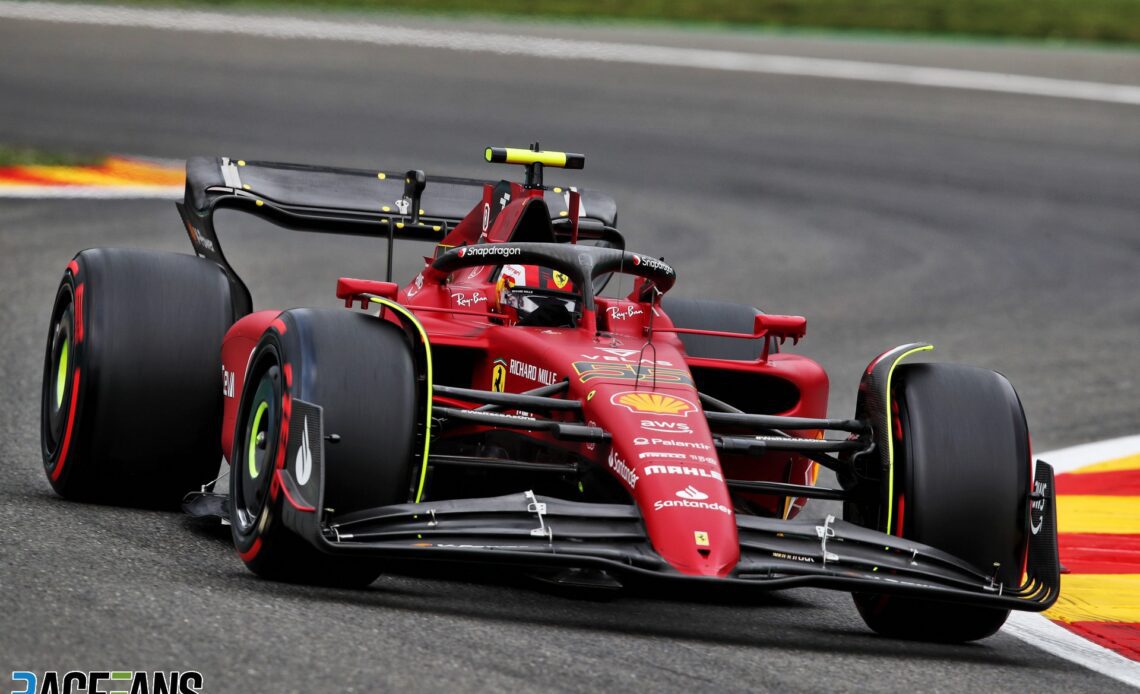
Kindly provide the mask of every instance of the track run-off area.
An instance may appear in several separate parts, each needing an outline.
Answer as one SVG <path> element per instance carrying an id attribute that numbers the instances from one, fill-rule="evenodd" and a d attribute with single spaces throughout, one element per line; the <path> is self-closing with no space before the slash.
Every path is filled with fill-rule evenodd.
<path id="1" fill-rule="evenodd" d="M 1057 489 L 1059 548 L 1063 569 L 1061 598 L 1045 615 L 1015 614 L 1004 629 L 1059 656 L 1068 658 L 1140 688 L 1140 436 L 1132 436 L 1043 453 L 1040 457 L 1054 465 Z"/>
<path id="2" fill-rule="evenodd" d="M 0 126 L 16 144 L 125 155 L 89 167 L 0 169 L 0 323 L 2 426 L 0 578 L 0 670 L 198 669 L 209 691 L 347 689 L 571 690 L 1022 690 L 1113 691 L 1139 685 L 1136 625 L 1140 620 L 1140 449 L 1137 267 L 1140 261 L 1140 53 L 1071 48 L 778 36 L 755 33 L 340 15 L 299 17 L 0 2 Z M 246 573 L 222 534 L 204 530 L 176 515 L 77 505 L 53 497 L 40 470 L 38 404 L 46 317 L 59 274 L 74 252 L 95 245 L 128 245 L 189 252 L 172 205 L 182 183 L 177 161 L 201 154 L 495 177 L 514 175 L 479 163 L 484 145 L 522 145 L 537 139 L 552 148 L 586 152 L 586 171 L 564 174 L 568 183 L 607 190 L 617 198 L 630 248 L 666 256 L 678 269 L 677 292 L 809 316 L 809 336 L 797 349 L 819 360 L 832 376 L 832 413 L 850 414 L 859 372 L 879 350 L 917 338 L 936 343 L 935 359 L 973 363 L 1005 373 L 1022 394 L 1038 456 L 1058 467 L 1063 599 L 1045 615 L 1016 614 L 998 636 L 968 646 L 898 643 L 868 633 L 846 595 L 816 590 L 789 591 L 731 604 L 692 595 L 626 595 L 611 603 L 571 600 L 512 577 L 453 570 L 391 573 L 362 593 L 271 585 Z M 380 276 L 383 244 L 293 234 L 234 218 L 222 241 L 261 306 L 332 305 L 337 276 Z M 397 266 L 410 278 L 423 247 L 400 247 Z"/>

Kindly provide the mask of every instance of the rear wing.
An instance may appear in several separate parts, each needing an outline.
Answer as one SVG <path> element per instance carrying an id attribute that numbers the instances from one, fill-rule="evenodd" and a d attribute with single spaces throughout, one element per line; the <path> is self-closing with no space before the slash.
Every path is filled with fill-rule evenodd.
<path id="1" fill-rule="evenodd" d="M 234 209 L 252 214 L 285 228 L 299 231 L 433 242 L 438 244 L 483 198 L 484 186 L 496 181 L 425 175 L 421 172 L 394 172 L 237 160 L 226 157 L 198 157 L 187 160 L 185 198 L 177 206 L 196 254 L 218 263 L 230 278 L 235 290 L 235 306 L 240 316 L 253 310 L 248 290 L 227 261 L 213 225 L 213 215 L 219 209 Z M 615 200 L 600 192 L 579 190 L 581 197 L 579 225 L 584 233 L 613 231 L 617 213 Z M 569 221 L 554 211 L 566 210 L 568 190 L 552 188 L 545 191 L 546 203 L 552 214 L 556 236 L 569 235 Z"/>

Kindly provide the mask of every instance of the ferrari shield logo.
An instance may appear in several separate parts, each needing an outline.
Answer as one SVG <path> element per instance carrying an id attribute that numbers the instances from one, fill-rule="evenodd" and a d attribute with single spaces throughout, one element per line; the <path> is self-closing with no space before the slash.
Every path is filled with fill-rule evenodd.
<path id="1" fill-rule="evenodd" d="M 696 546 L 706 547 L 710 545 L 709 540 L 708 533 L 704 531 L 694 531 L 694 536 Z"/>
<path id="2" fill-rule="evenodd" d="M 493 367 L 491 383 L 491 390 L 494 392 L 504 392 L 507 371 L 505 362 L 502 360 L 496 360 Z"/>
<path id="3" fill-rule="evenodd" d="M 565 287 L 569 281 L 569 277 L 567 275 L 555 270 L 552 275 L 553 281 L 557 288 L 561 289 Z"/>

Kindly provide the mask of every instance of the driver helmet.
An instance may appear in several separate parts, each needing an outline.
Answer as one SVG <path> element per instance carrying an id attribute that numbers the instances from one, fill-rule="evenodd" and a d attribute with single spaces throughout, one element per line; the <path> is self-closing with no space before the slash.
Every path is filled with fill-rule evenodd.
<path id="1" fill-rule="evenodd" d="M 555 322 L 561 322 L 561 316 L 572 317 L 580 313 L 580 302 L 575 286 L 567 275 L 551 268 L 534 265 L 504 265 L 499 275 L 496 290 L 499 306 L 514 309 L 519 323 L 528 324 L 546 315 Z M 550 324 L 549 320 L 542 320 L 542 324 Z"/>

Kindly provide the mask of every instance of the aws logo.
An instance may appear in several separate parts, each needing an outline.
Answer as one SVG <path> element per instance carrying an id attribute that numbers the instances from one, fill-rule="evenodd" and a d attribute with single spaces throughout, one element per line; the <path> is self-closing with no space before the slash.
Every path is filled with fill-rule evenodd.
<path id="1" fill-rule="evenodd" d="M 657 432 L 669 434 L 691 434 L 692 430 L 690 426 L 683 422 L 676 422 L 654 419 L 642 419 L 640 423 L 642 429 Z"/>
<path id="2" fill-rule="evenodd" d="M 690 412 L 696 411 L 696 406 L 688 400 L 678 397 L 659 393 L 627 391 L 618 393 L 611 397 L 611 404 L 622 406 L 634 413 L 687 417 Z"/>

